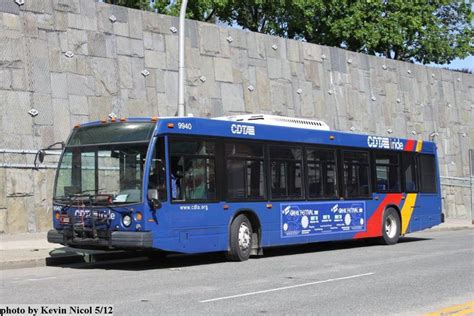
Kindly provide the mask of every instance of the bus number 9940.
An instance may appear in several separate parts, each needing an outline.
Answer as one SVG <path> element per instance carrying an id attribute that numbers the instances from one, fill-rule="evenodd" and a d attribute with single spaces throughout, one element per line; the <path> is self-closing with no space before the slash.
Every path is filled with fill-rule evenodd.
<path id="1" fill-rule="evenodd" d="M 190 129 L 192 129 L 192 125 L 191 123 L 187 123 L 179 122 L 178 125 L 178 129 L 192 130 Z"/>

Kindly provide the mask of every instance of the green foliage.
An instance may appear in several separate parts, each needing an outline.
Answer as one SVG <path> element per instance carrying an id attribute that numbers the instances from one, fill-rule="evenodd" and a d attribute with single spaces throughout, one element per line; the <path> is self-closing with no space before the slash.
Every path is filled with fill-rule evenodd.
<path id="1" fill-rule="evenodd" d="M 136 9 L 147 10 L 151 9 L 150 6 L 150 1 L 148 0 L 104 0 L 105 4 L 106 3 L 117 5 L 124 6 Z"/>
<path id="2" fill-rule="evenodd" d="M 228 0 L 189 0 L 186 13 L 187 18 L 201 21 L 210 22 L 216 22 L 217 13 L 223 13 L 228 6 Z M 167 0 L 155 0 L 155 7 L 159 13 L 170 15 L 178 16 L 180 9 L 181 5 L 181 1 Z"/>
<path id="3" fill-rule="evenodd" d="M 464 58 L 474 53 L 473 40 L 474 36 L 473 17 L 470 1 L 460 0 L 300 0 L 188 0 L 187 18 L 210 22 L 218 21 L 253 31 L 297 39 L 319 44 L 345 48 L 349 50 L 400 60 L 424 63 L 448 63 L 456 58 Z M 157 0 L 155 5 L 158 12 L 178 16 L 181 1 L 169 0 Z M 132 3 L 136 4 L 144 0 L 116 0 L 116 2 Z"/>
<path id="4" fill-rule="evenodd" d="M 403 0 L 377 1 L 363 1 L 355 2 L 347 0 L 338 2 L 339 12 L 335 19 L 328 23 L 330 34 L 329 38 L 334 41 L 335 46 L 346 47 L 350 50 L 372 54 L 382 55 L 388 58 L 425 63 L 446 63 L 457 57 L 463 58 L 474 52 L 472 40 L 474 35 L 472 24 L 472 12 L 469 4 L 461 2 L 430 0 L 407 1 Z M 314 28 L 308 27 L 305 36 L 314 37 Z"/>

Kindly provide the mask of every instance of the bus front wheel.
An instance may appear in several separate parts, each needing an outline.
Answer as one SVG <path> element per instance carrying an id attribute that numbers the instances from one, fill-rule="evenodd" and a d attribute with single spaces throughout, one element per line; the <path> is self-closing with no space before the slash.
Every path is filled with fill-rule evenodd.
<path id="1" fill-rule="evenodd" d="M 244 214 L 239 214 L 233 221 L 230 228 L 229 250 L 226 254 L 226 259 L 233 261 L 243 261 L 247 260 L 250 256 L 252 244 L 252 237 L 253 233 L 251 224 L 249 220 Z"/>
<path id="2" fill-rule="evenodd" d="M 401 227 L 401 223 L 400 218 L 397 211 L 393 208 L 389 208 L 384 211 L 382 230 L 382 236 L 380 240 L 382 244 L 388 245 L 392 245 L 397 243 L 400 237 Z"/>

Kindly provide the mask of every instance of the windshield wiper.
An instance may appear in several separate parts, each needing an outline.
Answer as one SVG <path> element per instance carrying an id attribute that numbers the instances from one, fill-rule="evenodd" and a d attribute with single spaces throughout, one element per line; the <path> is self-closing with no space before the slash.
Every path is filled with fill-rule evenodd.
<path id="1" fill-rule="evenodd" d="M 87 201 L 91 206 L 93 203 L 92 199 L 98 195 L 100 194 L 91 194 L 88 192 L 93 192 L 105 190 L 102 188 L 100 189 L 91 189 L 85 190 L 72 194 L 68 195 L 68 196 L 71 201 L 71 203 L 78 203 L 82 202 L 84 205 Z"/>

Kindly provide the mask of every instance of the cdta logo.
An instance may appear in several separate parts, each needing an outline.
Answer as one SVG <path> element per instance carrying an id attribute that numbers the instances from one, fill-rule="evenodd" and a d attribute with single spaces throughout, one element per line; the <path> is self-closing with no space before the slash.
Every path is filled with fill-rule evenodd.
<path id="1" fill-rule="evenodd" d="M 391 139 L 387 137 L 368 136 L 367 141 L 368 147 L 373 148 L 391 149 L 396 150 L 403 150 L 404 145 L 403 144 L 399 139 Z"/>
<path id="2" fill-rule="evenodd" d="M 390 147 L 390 143 L 389 138 L 385 137 L 368 136 L 367 141 L 368 147 L 375 148 L 382 148 L 389 149 Z"/>
<path id="3" fill-rule="evenodd" d="M 232 124 L 231 127 L 231 131 L 233 134 L 244 135 L 250 135 L 255 136 L 255 127 L 253 126 L 244 125 L 236 124 Z"/>

